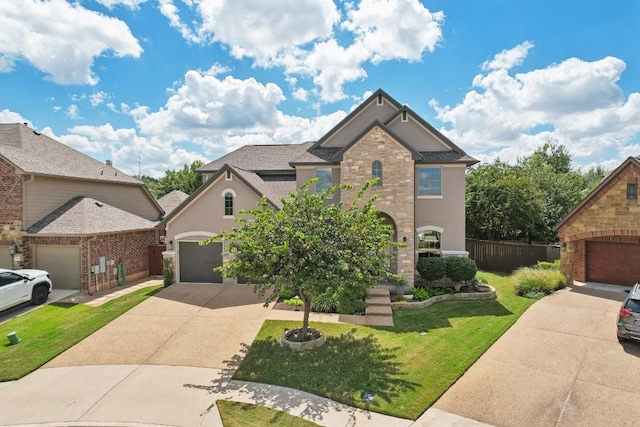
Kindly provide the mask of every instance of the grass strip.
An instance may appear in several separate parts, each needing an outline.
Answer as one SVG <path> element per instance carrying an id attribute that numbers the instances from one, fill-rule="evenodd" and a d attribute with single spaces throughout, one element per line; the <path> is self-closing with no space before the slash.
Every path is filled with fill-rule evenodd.
<path id="1" fill-rule="evenodd" d="M 279 340 L 284 330 L 299 327 L 299 322 L 266 321 L 235 374 L 234 379 L 274 384 L 302 390 L 353 406 L 403 418 L 416 419 L 442 395 L 535 301 L 515 295 L 513 284 L 508 276 L 489 273 L 483 273 L 497 290 L 498 300 L 482 301 L 450 301 L 439 303 L 424 309 L 394 309 L 394 328 L 369 327 L 340 324 L 317 323 L 313 325 L 325 334 L 328 343 L 313 351 L 295 352 L 280 347 Z M 367 392 L 375 393 L 374 401 L 362 401 L 362 395 Z"/>
<path id="2" fill-rule="evenodd" d="M 216 402 L 224 427 L 309 427 L 318 426 L 318 424 L 312 422 L 286 413 L 268 408 L 251 404 L 231 401 L 219 400 Z"/>
<path id="3" fill-rule="evenodd" d="M 4 337 L 11 332 L 16 332 L 22 341 L 18 344 L 12 346 L 8 341 L 0 349 L 0 382 L 19 379 L 33 371 L 146 299 L 158 292 L 162 287 L 156 286 L 141 289 L 108 302 L 98 307 L 91 307 L 83 304 L 67 303 L 54 303 L 43 306 L 11 320 L 0 325 L 0 337 Z"/>

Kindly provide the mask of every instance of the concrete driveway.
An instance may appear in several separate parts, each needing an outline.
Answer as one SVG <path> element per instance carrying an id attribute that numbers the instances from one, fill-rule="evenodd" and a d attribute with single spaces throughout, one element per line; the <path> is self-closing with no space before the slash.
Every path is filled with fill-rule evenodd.
<path id="1" fill-rule="evenodd" d="M 624 298 L 622 287 L 593 285 L 587 286 L 574 285 L 537 302 L 470 368 L 468 372 L 437 401 L 431 412 L 444 411 L 497 426 L 634 426 L 640 418 L 640 389 L 637 382 L 640 377 L 640 343 L 618 343 L 616 336 L 616 321 L 620 303 Z M 423 425 L 437 425 L 427 423 L 428 418 L 426 413 Z"/>

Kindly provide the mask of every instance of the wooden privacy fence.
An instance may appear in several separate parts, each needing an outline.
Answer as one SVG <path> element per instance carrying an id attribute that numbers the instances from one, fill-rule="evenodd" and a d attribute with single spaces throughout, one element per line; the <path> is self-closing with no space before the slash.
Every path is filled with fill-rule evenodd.
<path id="1" fill-rule="evenodd" d="M 478 268 L 483 270 L 509 273 L 518 268 L 524 266 L 533 266 L 539 261 L 543 261 L 552 262 L 560 258 L 560 248 L 552 245 L 534 245 L 515 243 L 505 243 L 470 239 L 466 239 L 466 249 L 469 253 L 469 257 L 475 261 Z"/>

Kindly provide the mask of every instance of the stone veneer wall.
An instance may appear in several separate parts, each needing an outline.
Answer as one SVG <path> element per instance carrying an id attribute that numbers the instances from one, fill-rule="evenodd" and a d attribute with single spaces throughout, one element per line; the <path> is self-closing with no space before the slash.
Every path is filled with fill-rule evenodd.
<path id="1" fill-rule="evenodd" d="M 407 247 L 398 249 L 397 258 L 397 273 L 404 276 L 409 286 L 413 286 L 415 274 L 414 245 L 414 162 L 410 152 L 378 127 L 374 127 L 370 132 L 352 146 L 344 153 L 341 165 L 341 182 L 354 185 L 354 191 L 348 192 L 342 191 L 342 199 L 345 204 L 351 203 L 356 191 L 372 178 L 372 164 L 375 160 L 382 162 L 382 186 L 376 186 L 369 189 L 366 197 L 377 194 L 376 207 L 391 217 L 395 223 L 398 241 L 402 241 L 403 236 L 407 238 Z"/>
<path id="2" fill-rule="evenodd" d="M 566 243 L 566 250 L 561 251 L 561 268 L 564 274 L 571 280 L 585 281 L 586 277 L 586 240 L 592 240 L 629 243 L 640 243 L 640 206 L 637 200 L 626 200 L 627 183 L 639 183 L 640 171 L 635 165 L 630 164 L 595 194 L 558 230 L 561 245 Z"/>
<path id="3" fill-rule="evenodd" d="M 23 192 L 21 176 L 16 174 L 14 167 L 2 159 L 0 159 L 0 245 L 7 245 L 15 241 L 19 246 L 21 243 L 20 236 L 22 228 L 22 212 Z"/>

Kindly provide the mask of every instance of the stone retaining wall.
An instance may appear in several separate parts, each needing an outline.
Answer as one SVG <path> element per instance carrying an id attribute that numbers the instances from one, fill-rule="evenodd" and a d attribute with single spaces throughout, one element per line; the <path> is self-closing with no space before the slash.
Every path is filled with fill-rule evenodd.
<path id="1" fill-rule="evenodd" d="M 458 293 L 441 295 L 435 296 L 423 301 L 415 302 L 391 302 L 391 308 L 406 308 L 410 309 L 425 308 L 439 302 L 455 300 L 491 300 L 497 298 L 495 288 L 488 285 L 483 285 L 490 289 L 486 292 L 480 292 L 466 293 L 462 292 Z"/>

